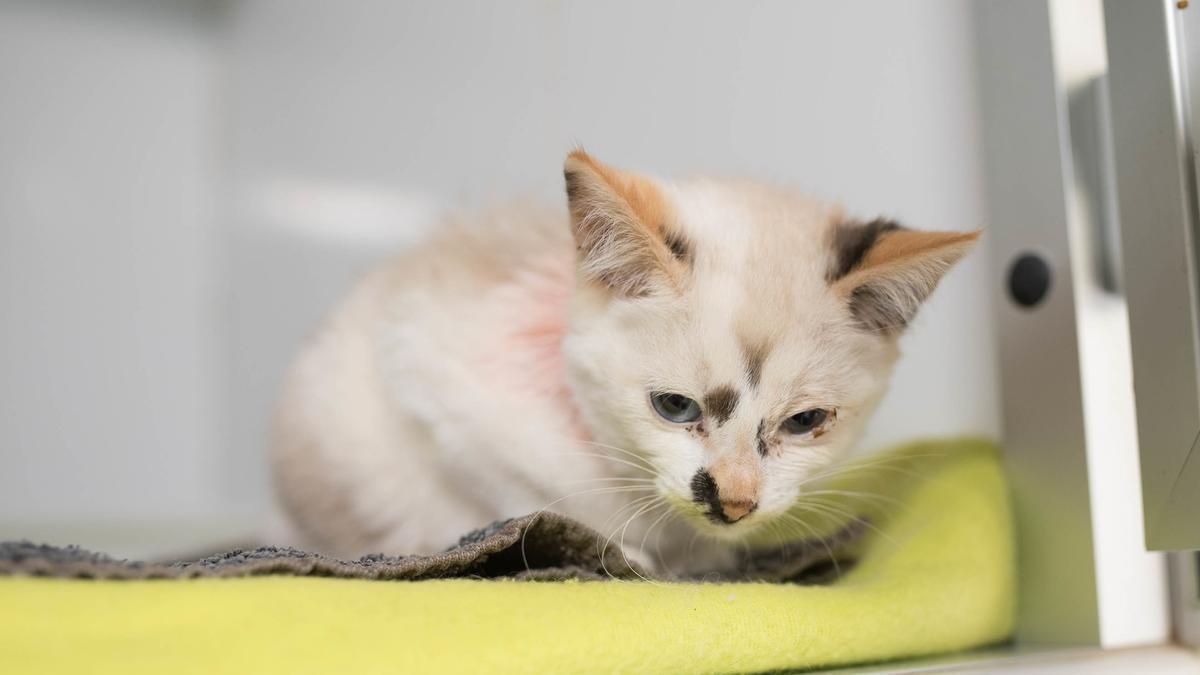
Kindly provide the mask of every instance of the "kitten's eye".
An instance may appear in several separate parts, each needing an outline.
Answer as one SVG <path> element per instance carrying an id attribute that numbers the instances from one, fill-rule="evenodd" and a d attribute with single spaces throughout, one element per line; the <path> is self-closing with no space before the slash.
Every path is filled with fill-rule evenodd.
<path id="1" fill-rule="evenodd" d="M 680 394 L 656 392 L 650 395 L 652 404 L 656 412 L 664 419 L 670 422 L 680 424 L 687 423 L 697 420 L 701 413 L 699 405 L 693 400 Z"/>
<path id="2" fill-rule="evenodd" d="M 827 410 L 823 409 L 810 409 L 797 414 L 785 420 L 782 425 L 782 429 L 787 433 L 797 435 L 807 434 L 819 427 L 828 419 L 829 414 Z"/>

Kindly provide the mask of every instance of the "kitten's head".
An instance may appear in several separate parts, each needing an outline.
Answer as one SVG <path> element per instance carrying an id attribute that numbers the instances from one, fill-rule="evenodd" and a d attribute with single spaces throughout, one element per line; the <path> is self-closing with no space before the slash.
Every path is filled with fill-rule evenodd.
<path id="1" fill-rule="evenodd" d="M 657 490 L 699 527 L 718 535 L 739 536 L 786 510 L 848 452 L 887 385 L 897 354 L 897 338 L 944 273 L 974 246 L 978 233 L 920 232 L 883 220 L 863 222 L 846 219 L 838 208 L 760 185 L 703 180 L 669 184 L 610 168 L 577 150 L 565 162 L 566 187 L 578 257 L 578 282 L 564 348 L 570 382 L 579 407 L 598 442 L 634 452 L 655 467 Z"/>

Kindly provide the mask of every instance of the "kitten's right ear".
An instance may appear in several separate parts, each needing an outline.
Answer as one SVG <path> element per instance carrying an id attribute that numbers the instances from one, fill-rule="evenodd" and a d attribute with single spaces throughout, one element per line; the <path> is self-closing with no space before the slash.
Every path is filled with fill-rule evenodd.
<path id="1" fill-rule="evenodd" d="M 607 288 L 621 297 L 642 297 L 661 289 L 676 287 L 690 255 L 687 243 L 671 226 L 668 205 L 658 186 L 649 178 L 616 170 L 597 161 L 582 150 L 575 150 L 568 155 L 564 164 L 564 175 L 574 238 L 579 252 L 579 268 L 582 277 Z"/>

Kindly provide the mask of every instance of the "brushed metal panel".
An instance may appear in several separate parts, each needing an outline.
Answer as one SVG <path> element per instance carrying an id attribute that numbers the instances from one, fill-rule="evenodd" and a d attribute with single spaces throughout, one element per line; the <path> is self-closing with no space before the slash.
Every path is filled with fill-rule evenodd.
<path id="1" fill-rule="evenodd" d="M 1050 10 L 1046 0 L 1023 0 L 1016 2 L 983 2 L 978 7 L 979 64 L 991 240 L 995 266 L 995 308 L 1000 334 L 1000 349 L 1005 460 L 1012 488 L 1018 532 L 1020 589 L 1017 640 L 1023 644 L 1096 645 L 1100 640 L 1085 437 L 1069 235 L 1070 140 L 1065 94 L 1055 73 Z M 1029 250 L 1042 256 L 1053 269 L 1052 287 L 1042 304 L 1030 309 L 1019 307 L 1007 297 L 1007 276 L 1012 261 Z"/>
<path id="2" fill-rule="evenodd" d="M 1128 301 L 1147 546 L 1154 550 L 1200 549 L 1200 406 L 1198 382 L 1195 236 L 1195 186 L 1186 87 L 1200 75 L 1200 52 L 1186 53 L 1181 20 L 1193 25 L 1192 42 L 1200 44 L 1200 10 L 1178 10 L 1175 2 L 1105 0 L 1111 113 L 1123 259 L 1124 287 Z"/>

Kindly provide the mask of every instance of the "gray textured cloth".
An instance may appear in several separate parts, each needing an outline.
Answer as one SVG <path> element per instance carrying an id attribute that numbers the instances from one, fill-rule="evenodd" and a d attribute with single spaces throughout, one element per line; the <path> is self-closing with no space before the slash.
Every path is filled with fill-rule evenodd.
<path id="1" fill-rule="evenodd" d="M 196 560 L 164 564 L 119 560 L 76 547 L 60 547 L 21 542 L 0 542 L 0 574 L 103 579 L 141 579 L 250 576 L 271 574 L 386 580 L 418 580 L 448 578 L 509 578 L 535 580 L 587 579 L 633 579 L 652 575 L 628 563 L 613 546 L 601 557 L 603 537 L 587 526 L 560 515 L 546 513 L 510 519 L 470 533 L 448 550 L 434 555 L 393 557 L 376 554 L 349 562 L 289 548 L 262 547 L 251 550 L 237 550 Z M 724 577 L 706 576 L 704 581 L 752 580 L 818 582 L 835 566 L 842 570 L 852 562 L 839 556 L 842 549 L 861 535 L 864 523 L 854 522 L 829 539 L 745 554 L 738 573 Z"/>

